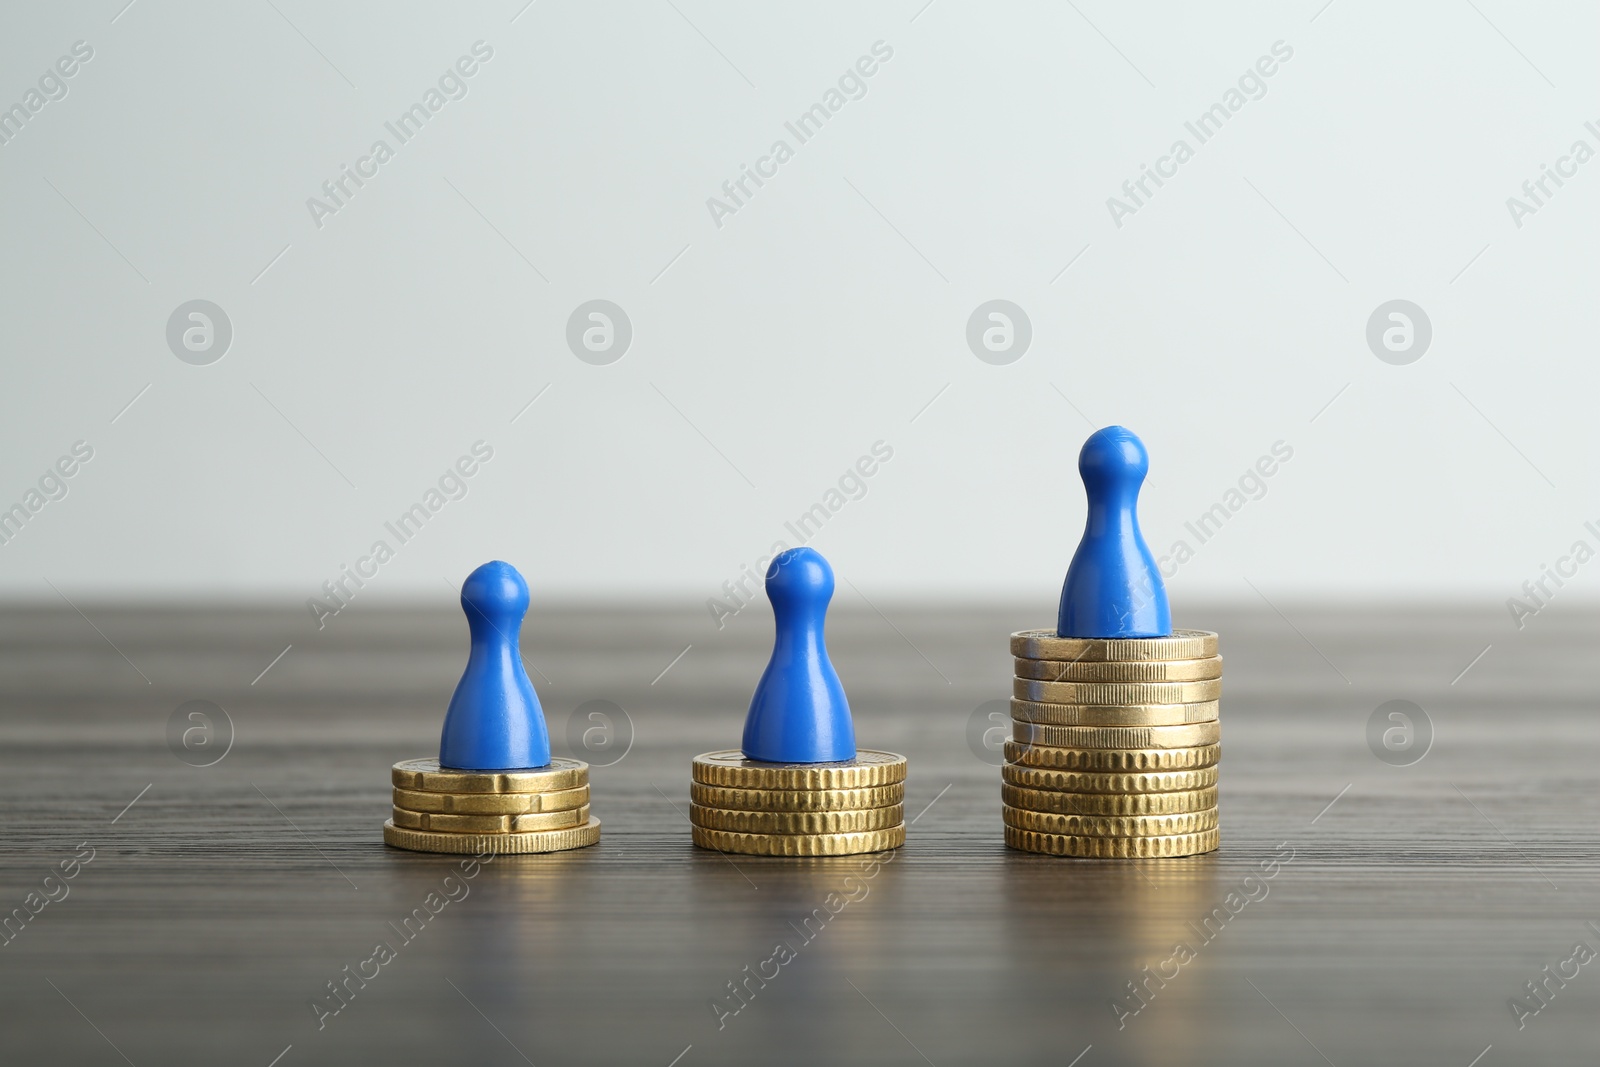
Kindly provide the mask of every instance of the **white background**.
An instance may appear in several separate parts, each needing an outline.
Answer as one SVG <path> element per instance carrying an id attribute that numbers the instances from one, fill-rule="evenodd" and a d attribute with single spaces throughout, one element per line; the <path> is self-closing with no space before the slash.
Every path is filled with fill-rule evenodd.
<path id="1" fill-rule="evenodd" d="M 1332 2 L 1185 5 L 905 3 L 770 6 L 721 3 L 268 4 L 112 0 L 7 9 L 0 38 L 0 103 L 10 105 L 80 39 L 95 55 L 0 153 L 0 296 L 6 401 L 0 427 L 0 503 L 10 504 L 80 438 L 95 457 L 0 553 L 0 593 L 14 600 L 150 598 L 302 601 L 355 559 L 477 439 L 495 458 L 361 591 L 359 604 L 418 597 L 443 602 L 472 566 L 498 556 L 522 568 L 539 599 L 650 597 L 699 604 L 758 557 L 878 439 L 895 454 L 813 542 L 867 598 L 1034 597 L 1048 615 L 1084 518 L 1075 453 L 1092 427 L 1120 421 L 1144 437 L 1153 459 L 1141 516 L 1158 555 L 1280 439 L 1295 455 L 1170 582 L 1174 598 L 1506 599 L 1597 521 L 1595 422 L 1598 160 L 1516 227 L 1505 202 L 1600 120 L 1599 13 L 1586 4 Z M 479 39 L 494 58 L 321 229 L 305 202 L 369 145 Z M 736 215 L 714 224 L 705 201 L 761 154 L 879 40 L 894 56 Z M 1161 154 L 1280 39 L 1294 55 L 1146 205 L 1116 227 L 1105 201 Z M 632 348 L 611 366 L 581 363 L 564 342 L 568 314 L 595 297 L 621 304 L 633 322 Z M 1435 336 L 1423 359 L 1404 367 L 1380 362 L 1364 340 L 1372 310 L 1399 297 L 1425 308 Z M 167 349 L 167 316 L 196 297 L 224 307 L 235 337 L 219 363 L 191 367 Z M 967 316 L 996 297 L 1026 309 L 1034 340 L 1019 362 L 992 367 L 966 347 Z M 1579 603 L 1596 590 L 1594 563 L 1558 594 Z"/>

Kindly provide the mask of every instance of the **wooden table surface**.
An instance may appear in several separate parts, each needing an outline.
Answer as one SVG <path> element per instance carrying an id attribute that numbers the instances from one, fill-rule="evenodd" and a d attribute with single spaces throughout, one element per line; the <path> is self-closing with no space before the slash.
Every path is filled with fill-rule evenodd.
<path id="1" fill-rule="evenodd" d="M 734 859 L 692 848 L 685 816 L 691 755 L 738 744 L 744 706 L 767 657 L 771 621 L 752 607 L 719 632 L 699 610 L 535 610 L 522 641 L 560 753 L 575 709 L 596 700 L 622 708 L 609 746 L 589 754 L 600 845 L 559 855 L 497 858 L 466 879 L 454 859 L 383 846 L 392 762 L 435 753 L 443 709 L 465 660 L 465 626 L 456 611 L 350 610 L 318 633 L 300 611 L 13 608 L 0 613 L 0 794 L 5 808 L 0 910 L 18 909 L 0 947 L 0 1063 L 11 1064 L 738 1064 L 1419 1064 L 1594 1063 L 1599 1050 L 1600 962 L 1581 964 L 1600 944 L 1594 617 L 1549 609 L 1518 633 L 1498 608 L 1337 610 L 1299 605 L 1179 613 L 1182 625 L 1220 630 L 1226 660 L 1221 852 L 1178 861 L 1070 861 L 1010 852 L 1001 844 L 997 758 L 980 744 L 985 703 L 1009 696 L 1008 632 L 1048 624 L 1048 610 L 840 604 L 830 622 L 830 646 L 852 702 L 860 744 L 908 754 L 908 845 L 863 872 L 859 860 Z M 1432 746 L 1409 767 L 1384 763 L 1368 744 L 1368 717 L 1388 700 L 1412 700 L 1432 722 Z M 224 708 L 234 736 L 219 763 L 190 767 L 168 747 L 168 718 L 195 699 Z M 393 954 L 336 1014 L 318 1016 L 329 983 L 364 965 L 382 941 Z M 729 985 L 763 969 L 781 941 L 794 956 L 733 1006 Z M 418 907 L 432 917 L 407 942 L 394 929 Z"/>

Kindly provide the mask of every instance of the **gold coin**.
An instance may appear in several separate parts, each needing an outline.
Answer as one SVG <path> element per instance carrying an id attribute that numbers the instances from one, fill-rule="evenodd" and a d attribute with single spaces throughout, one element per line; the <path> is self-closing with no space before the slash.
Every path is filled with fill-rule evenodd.
<path id="1" fill-rule="evenodd" d="M 881 851 L 902 847 L 905 839 L 905 828 L 902 823 L 885 829 L 852 833 L 798 834 L 765 834 L 732 832 L 710 829 L 698 825 L 692 827 L 693 842 L 698 846 L 722 852 L 770 856 L 840 856 Z"/>
<path id="2" fill-rule="evenodd" d="M 1107 816 L 1159 815 L 1193 812 L 1216 807 L 1218 803 L 1218 791 L 1216 787 L 1164 793 L 1079 793 L 1027 788 L 1006 783 L 1002 787 L 1002 801 L 1009 807 L 1039 812 Z M 1041 825 L 1024 828 L 1045 830 Z"/>
<path id="3" fill-rule="evenodd" d="M 697 755 L 692 762 L 692 779 L 701 783 L 732 788 L 797 790 L 865 788 L 903 782 L 906 776 L 906 757 L 892 753 L 861 749 L 854 760 L 828 763 L 774 763 L 748 759 L 738 750 L 727 750 Z"/>
<path id="4" fill-rule="evenodd" d="M 534 832 L 575 827 L 588 821 L 590 807 L 586 804 L 578 808 L 544 813 L 512 815 L 441 814 L 410 811 L 399 807 L 392 808 L 392 821 L 398 828 L 421 831 L 482 834 Z"/>
<path id="5" fill-rule="evenodd" d="M 1009 640 L 1013 656 L 1033 659 L 1070 661 L 1136 661 L 1193 659 L 1211 657 L 1217 655 L 1217 634 L 1209 631 L 1174 630 L 1172 636 L 1156 638 L 1087 638 L 1059 637 L 1051 630 L 1014 632 Z"/>
<path id="6" fill-rule="evenodd" d="M 1016 849 L 1059 856 L 1094 858 L 1168 858 L 1194 855 L 1212 851 L 1220 846 L 1220 829 L 1178 835 L 1134 838 L 1074 836 L 1024 830 L 1009 825 L 1004 827 L 1005 844 Z"/>
<path id="7" fill-rule="evenodd" d="M 403 761 L 394 765 L 391 775 L 393 785 L 400 788 L 447 793 L 482 793 L 543 792 L 571 789 L 588 784 L 588 764 L 579 760 L 557 757 L 545 768 L 497 772 L 478 772 L 440 769 L 437 759 L 420 759 Z"/>
<path id="8" fill-rule="evenodd" d="M 857 789 L 781 790 L 736 789 L 690 782 L 691 800 L 700 806 L 744 811 L 807 812 L 838 811 L 891 806 L 904 803 L 904 783 Z"/>
<path id="9" fill-rule="evenodd" d="M 553 852 L 589 846 L 600 839 L 601 821 L 591 816 L 587 824 L 564 829 L 525 833 L 479 834 L 416 831 L 397 827 L 391 820 L 384 823 L 384 840 L 387 845 L 415 851 L 480 855 L 491 854 L 504 855 Z"/>
<path id="10" fill-rule="evenodd" d="M 1023 744 L 1008 740 L 1003 747 L 1007 762 L 1033 767 L 1042 767 L 1060 770 L 1105 772 L 1137 772 L 1187 770 L 1215 766 L 1220 760 L 1220 745 L 1216 744 L 1177 748 L 1078 748 Z"/>
<path id="11" fill-rule="evenodd" d="M 1126 662 L 1042 660 L 1017 657 L 1014 661 L 1016 677 L 1051 681 L 1101 682 L 1186 682 L 1222 678 L 1222 659 L 1219 655 L 1205 658 L 1159 661 Z"/>
<path id="12" fill-rule="evenodd" d="M 1016 699 L 1073 704 L 1106 705 L 1184 703 L 1214 700 L 1220 698 L 1222 687 L 1221 678 L 1192 682 L 1117 683 L 1113 682 L 1056 682 L 1013 678 L 1013 695 Z"/>
<path id="13" fill-rule="evenodd" d="M 1166 725 L 1212 721 L 1218 719 L 1220 712 L 1220 701 L 1167 704 L 1094 705 L 1026 701 L 1013 698 L 1010 703 L 1012 717 L 1017 720 L 1044 724 L 1090 726 L 1143 726 Z"/>
<path id="14" fill-rule="evenodd" d="M 1144 838 L 1198 833 L 1215 829 L 1218 823 L 1218 809 L 1214 807 L 1192 812 L 1160 814 L 1113 816 L 1041 812 L 1007 806 L 1003 806 L 1003 819 L 1006 826 L 1024 830 L 1056 835 L 1123 838 Z"/>
<path id="15" fill-rule="evenodd" d="M 393 805 L 414 812 L 474 815 L 511 815 L 569 810 L 587 804 L 590 798 L 589 787 L 585 785 L 572 789 L 535 793 L 477 793 L 461 794 L 430 792 L 398 788 L 393 789 Z"/>
<path id="16" fill-rule="evenodd" d="M 1193 769 L 1123 773 L 1062 770 L 1008 763 L 1001 768 L 1004 783 L 1029 789 L 1073 794 L 1152 795 L 1209 789 L 1217 784 L 1219 770 L 1214 765 Z"/>
<path id="17" fill-rule="evenodd" d="M 1219 743 L 1220 738 L 1220 721 L 1157 726 L 1068 726 L 1041 724 L 1013 720 L 1013 740 L 1026 745 L 1094 749 L 1135 749 L 1188 748 Z"/>
<path id="18" fill-rule="evenodd" d="M 746 811 L 711 808 L 690 804 L 690 820 L 695 825 L 709 829 L 756 834 L 797 834 L 812 835 L 857 832 L 887 829 L 903 822 L 903 805 L 848 811 L 790 812 Z"/>

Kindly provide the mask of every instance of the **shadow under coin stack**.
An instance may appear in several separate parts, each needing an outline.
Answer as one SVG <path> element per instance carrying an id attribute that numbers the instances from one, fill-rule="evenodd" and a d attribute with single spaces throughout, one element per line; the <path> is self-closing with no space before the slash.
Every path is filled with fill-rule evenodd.
<path id="1" fill-rule="evenodd" d="M 1215 632 L 1175 630 L 1169 638 L 1062 638 L 1049 631 L 1026 631 L 1010 636 L 1016 671 L 1012 698 L 1013 740 L 1005 744 L 1002 793 L 1006 844 L 1022 850 L 1077 857 L 1176 857 L 1213 851 L 1219 846 L 1217 774 L 1220 755 L 1219 703 L 1222 665 Z"/>
<path id="2" fill-rule="evenodd" d="M 557 851 L 593 845 L 600 837 L 600 821 L 590 818 L 588 765 L 581 761 L 557 757 L 544 768 L 506 772 L 474 772 L 441 770 L 437 759 L 414 759 L 395 764 L 391 773 L 394 788 L 392 818 L 384 824 L 385 843 L 414 851 L 483 854 L 521 854 Z"/>
<path id="3" fill-rule="evenodd" d="M 690 817 L 694 844 L 717 851 L 776 856 L 819 856 L 856 854 L 897 848 L 904 844 L 903 803 L 907 758 L 891 753 L 862 749 L 853 760 L 831 763 L 776 763 L 746 759 L 738 749 L 708 753 L 693 758 Z"/>

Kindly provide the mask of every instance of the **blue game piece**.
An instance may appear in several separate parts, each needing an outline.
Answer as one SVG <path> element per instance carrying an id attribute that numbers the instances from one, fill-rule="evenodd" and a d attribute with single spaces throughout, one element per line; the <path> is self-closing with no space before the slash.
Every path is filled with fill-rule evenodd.
<path id="1" fill-rule="evenodd" d="M 461 603 L 468 620 L 471 644 L 468 663 L 449 705 L 442 732 L 439 757 L 441 768 L 480 771 L 516 770 L 543 767 L 551 763 L 549 740 L 542 708 L 526 672 L 519 651 L 520 628 L 529 603 L 529 588 L 520 573 L 508 563 L 494 560 L 475 569 L 462 585 Z"/>
<path id="2" fill-rule="evenodd" d="M 774 558 L 764 584 L 775 614 L 776 632 L 773 654 L 750 703 L 741 748 L 748 759 L 785 763 L 816 763 L 854 760 L 856 754 L 853 722 L 844 690 L 827 654 L 824 635 L 825 614 L 835 586 L 833 571 L 822 555 L 807 546 L 784 551 Z"/>
<path id="3" fill-rule="evenodd" d="M 1172 635 L 1170 609 L 1162 577 L 1140 531 L 1137 516 L 1138 493 L 1148 470 L 1148 454 L 1140 438 L 1122 426 L 1110 426 L 1091 434 L 1079 454 L 1079 469 L 1087 496 L 1087 519 L 1084 534 L 1068 569 L 1060 599 L 1057 636 L 1095 638 L 1162 637 Z"/>

